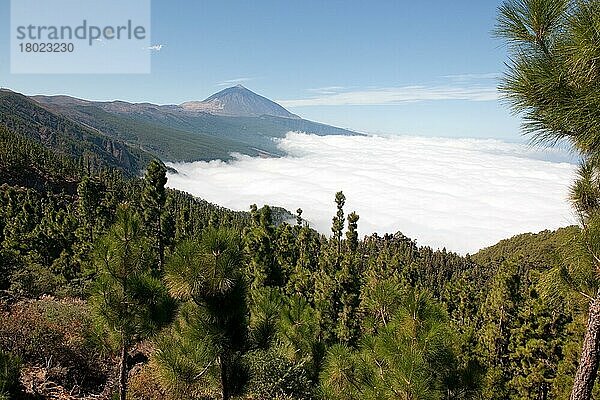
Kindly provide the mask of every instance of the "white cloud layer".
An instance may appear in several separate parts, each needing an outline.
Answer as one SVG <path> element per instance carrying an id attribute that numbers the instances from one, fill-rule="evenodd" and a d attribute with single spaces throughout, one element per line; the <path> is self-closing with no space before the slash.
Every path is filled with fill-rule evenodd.
<path id="1" fill-rule="evenodd" d="M 333 87 L 312 89 L 317 95 L 302 99 L 280 100 L 276 101 L 284 107 L 325 106 L 356 105 L 390 105 L 424 101 L 454 100 L 477 101 L 493 101 L 499 99 L 500 94 L 494 85 L 472 84 L 474 85 L 450 85 L 428 86 L 417 85 L 411 86 L 354 90 L 345 90 L 341 87 Z"/>
<path id="2" fill-rule="evenodd" d="M 341 137 L 335 136 L 320 137 L 290 132 L 278 145 L 290 155 L 282 158 L 256 158 L 241 156 L 228 163 L 220 161 L 172 164 L 181 173 L 169 176 L 168 185 L 186 191 L 215 203 L 237 210 L 247 210 L 252 203 L 278 205 L 293 211 L 300 207 L 313 227 L 328 235 L 335 208 L 333 199 L 336 191 L 343 190 L 347 198 L 346 213 L 355 210 L 360 216 L 359 227 L 361 234 L 393 232 L 400 231 L 422 244 L 445 248 L 463 253 L 473 252 L 516 234 L 555 228 L 573 223 L 574 219 L 567 200 L 569 186 L 573 179 L 576 166 L 563 161 L 569 157 L 559 150 L 542 150 L 519 144 L 512 144 L 491 140 L 429 138 L 398 136 Z"/>

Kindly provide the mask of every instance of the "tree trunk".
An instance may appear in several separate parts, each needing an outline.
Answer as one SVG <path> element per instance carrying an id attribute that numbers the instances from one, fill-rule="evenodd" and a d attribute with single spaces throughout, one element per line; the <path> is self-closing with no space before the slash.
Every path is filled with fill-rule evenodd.
<path id="1" fill-rule="evenodd" d="M 126 400 L 127 386 L 127 349 L 124 343 L 121 348 L 120 354 L 119 375 L 119 400 Z"/>
<path id="2" fill-rule="evenodd" d="M 540 389 L 538 397 L 539 400 L 547 400 L 548 394 L 548 386 L 546 382 L 543 382 L 540 387 Z"/>
<path id="3" fill-rule="evenodd" d="M 159 253 L 159 264 L 158 268 L 159 270 L 159 274 L 162 274 L 164 271 L 164 255 L 165 251 L 164 248 L 164 244 L 161 237 L 161 239 L 159 239 L 159 249 L 158 247 Z"/>
<path id="4" fill-rule="evenodd" d="M 222 400 L 229 400 L 230 396 L 229 389 L 228 370 L 229 364 L 227 355 L 222 354 L 220 358 L 221 364 L 221 374 L 222 396 Z"/>
<path id="5" fill-rule="evenodd" d="M 158 218 L 158 241 L 159 263 L 159 273 L 163 275 L 164 269 L 164 248 L 162 222 L 162 217 L 163 211 L 161 206 L 160 208 L 160 212 Z"/>
<path id="6" fill-rule="evenodd" d="M 579 366 L 575 376 L 572 392 L 571 391 L 570 400 L 587 400 L 591 399 L 592 390 L 596 379 L 599 363 L 600 337 L 600 292 L 590 304 L 588 320 Z"/>

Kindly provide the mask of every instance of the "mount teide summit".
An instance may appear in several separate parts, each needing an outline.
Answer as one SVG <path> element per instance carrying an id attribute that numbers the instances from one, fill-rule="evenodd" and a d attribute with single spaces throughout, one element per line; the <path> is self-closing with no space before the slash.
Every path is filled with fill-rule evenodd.
<path id="1" fill-rule="evenodd" d="M 265 115 L 286 118 L 292 118 L 299 119 L 300 117 L 290 112 L 280 105 L 266 98 L 255 93 L 241 85 L 228 88 L 214 94 L 203 101 L 192 101 L 181 104 L 181 107 L 189 111 L 197 111 L 206 112 L 217 115 L 235 116 L 256 117 Z"/>

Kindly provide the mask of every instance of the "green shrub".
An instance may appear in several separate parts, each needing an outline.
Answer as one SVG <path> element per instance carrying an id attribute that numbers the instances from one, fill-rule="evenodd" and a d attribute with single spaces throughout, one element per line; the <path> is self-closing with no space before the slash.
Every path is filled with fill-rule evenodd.
<path id="1" fill-rule="evenodd" d="M 18 391 L 20 370 L 21 366 L 21 361 L 18 357 L 6 352 L 0 351 L 0 400 L 4 399 L 8 399 Z"/>
<path id="2" fill-rule="evenodd" d="M 27 264 L 14 270 L 11 276 L 11 283 L 9 291 L 19 296 L 34 298 L 39 297 L 45 294 L 54 294 L 59 287 L 65 283 L 63 278 L 54 274 L 45 266 L 37 264 Z"/>
<path id="3" fill-rule="evenodd" d="M 300 400 L 313 398 L 311 387 L 312 383 L 308 377 L 307 372 L 301 363 L 293 363 L 275 351 L 271 350 L 258 350 L 247 353 L 244 358 L 250 377 L 246 391 L 249 398 L 264 399 L 293 399 Z"/>

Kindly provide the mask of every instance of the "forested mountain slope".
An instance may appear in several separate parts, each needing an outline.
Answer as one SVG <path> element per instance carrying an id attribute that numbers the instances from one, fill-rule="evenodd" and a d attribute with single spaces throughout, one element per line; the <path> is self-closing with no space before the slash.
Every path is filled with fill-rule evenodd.
<path id="1" fill-rule="evenodd" d="M 128 145 L 122 140 L 105 135 L 97 130 L 73 121 L 47 109 L 23 95 L 6 90 L 0 90 L 0 125 L 21 137 L 29 139 L 41 144 L 59 155 L 77 158 L 82 160 L 81 167 L 89 168 L 116 167 L 131 175 L 138 174 L 152 158 L 151 154 L 139 149 Z"/>

